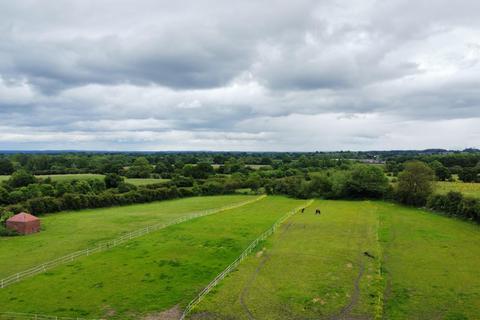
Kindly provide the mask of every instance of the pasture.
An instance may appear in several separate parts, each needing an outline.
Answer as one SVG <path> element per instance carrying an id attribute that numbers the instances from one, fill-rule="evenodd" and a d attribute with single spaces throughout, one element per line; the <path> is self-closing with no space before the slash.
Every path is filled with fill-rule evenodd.
<path id="1" fill-rule="evenodd" d="M 0 238 L 0 279 L 20 271 L 30 268 L 42 262 L 56 258 L 78 250 L 84 249 L 119 236 L 125 233 L 151 225 L 170 221 L 197 211 L 222 207 L 234 203 L 239 203 L 256 197 L 238 196 L 199 197 L 132 205 L 126 206 L 57 213 L 41 217 L 42 231 L 39 233 L 23 237 Z"/>
<path id="2" fill-rule="evenodd" d="M 451 191 L 459 192 L 466 196 L 475 197 L 480 198 L 480 183 L 474 183 L 454 182 L 440 181 L 436 183 L 436 192 L 441 194 L 445 194 Z"/>
<path id="3" fill-rule="evenodd" d="M 196 306 L 188 318 L 193 319 L 452 319 L 477 319 L 480 306 L 480 278 L 477 273 L 480 262 L 480 229 L 477 225 L 421 210 L 379 201 L 347 201 L 317 200 L 303 213 L 298 213 L 285 222 L 272 236 L 265 241 Z M 112 319 L 174 319 L 189 302 L 257 237 L 288 211 L 306 202 L 272 195 L 262 200 L 237 208 L 181 223 L 130 241 L 110 250 L 79 259 L 0 290 L 1 311 L 25 312 L 75 317 Z M 181 216 L 192 211 L 223 206 L 255 198 L 247 196 L 217 196 L 194 198 L 116 208 L 88 210 L 45 216 L 45 231 L 29 237 L 2 238 L 0 248 L 1 272 L 8 275 L 22 266 L 27 266 L 113 237 L 136 228 Z M 322 215 L 314 215 L 315 208 L 321 208 Z"/>
<path id="4" fill-rule="evenodd" d="M 177 306 L 183 307 L 208 283 L 243 251 L 246 246 L 284 214 L 306 202 L 280 197 L 270 197 L 239 208 L 192 220 L 147 235 L 105 252 L 86 257 L 15 284 L 0 291 L 0 299 L 4 311 L 25 312 L 84 317 L 99 317 L 115 319 L 138 319 L 144 316 Z"/>
<path id="5" fill-rule="evenodd" d="M 478 226 L 423 211 L 381 202 L 320 201 L 314 204 L 306 214 L 298 214 L 286 222 L 282 230 L 268 240 L 258 253 L 249 257 L 242 264 L 199 304 L 189 318 L 194 319 L 459 319 L 477 319 L 480 306 L 480 278 L 477 273 L 480 262 L 480 231 Z M 322 216 L 315 216 L 312 211 L 317 206 L 322 208 Z M 364 256 L 365 251 L 369 252 L 374 258 Z"/>
<path id="6" fill-rule="evenodd" d="M 371 315 L 375 314 L 375 306 L 380 294 L 379 261 L 362 255 L 365 250 L 375 256 L 379 256 L 380 250 L 377 240 L 377 222 L 376 207 L 374 203 L 366 202 L 361 205 L 345 201 L 317 201 L 302 214 L 298 214 L 289 219 L 277 233 L 268 240 L 258 253 L 246 259 L 239 269 L 218 286 L 216 291 L 204 299 L 190 318 L 223 319 L 315 319 L 334 316 L 338 318 Z M 321 208 L 322 214 L 318 216 L 313 213 L 317 207 Z"/>

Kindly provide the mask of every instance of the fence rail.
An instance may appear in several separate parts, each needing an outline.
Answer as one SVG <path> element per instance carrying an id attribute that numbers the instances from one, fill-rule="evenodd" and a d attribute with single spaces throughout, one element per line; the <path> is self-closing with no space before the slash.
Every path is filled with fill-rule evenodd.
<path id="1" fill-rule="evenodd" d="M 249 200 L 215 209 L 210 209 L 193 213 L 187 216 L 176 219 L 169 222 L 161 223 L 145 227 L 141 229 L 131 232 L 109 241 L 100 244 L 94 247 L 81 250 L 69 254 L 41 264 L 26 270 L 22 271 L 0 280 L 0 288 L 4 288 L 23 279 L 49 270 L 59 265 L 71 262 L 80 257 L 86 256 L 113 248 L 130 240 L 170 226 L 200 217 L 238 208 L 260 200 L 267 196 L 263 195 L 262 196 Z"/>
<path id="2" fill-rule="evenodd" d="M 279 226 L 290 217 L 303 208 L 310 206 L 313 202 L 313 200 L 309 200 L 307 203 L 293 210 L 288 212 L 274 223 L 269 229 L 264 232 L 256 239 L 243 251 L 239 257 L 228 266 L 219 274 L 197 295 L 185 308 L 180 320 L 184 320 L 186 317 L 201 300 L 222 280 L 233 270 L 255 249 L 259 243 L 267 238 L 274 233 Z"/>

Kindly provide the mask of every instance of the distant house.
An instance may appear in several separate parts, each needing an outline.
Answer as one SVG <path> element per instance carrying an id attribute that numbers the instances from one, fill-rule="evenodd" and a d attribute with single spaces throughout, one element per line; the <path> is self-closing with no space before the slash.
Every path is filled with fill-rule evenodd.
<path id="1" fill-rule="evenodd" d="M 6 221 L 6 227 L 11 230 L 13 230 L 19 233 L 24 235 L 39 232 L 40 230 L 40 219 L 28 213 L 23 212 L 13 216 Z"/>

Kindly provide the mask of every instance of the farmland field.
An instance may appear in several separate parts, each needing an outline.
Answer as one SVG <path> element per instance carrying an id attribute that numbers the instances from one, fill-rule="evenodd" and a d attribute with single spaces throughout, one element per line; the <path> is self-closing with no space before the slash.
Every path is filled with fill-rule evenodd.
<path id="1" fill-rule="evenodd" d="M 378 201 L 345 201 L 317 200 L 303 214 L 298 213 L 285 222 L 274 235 L 258 246 L 256 250 L 194 308 L 189 319 L 455 319 L 477 319 L 480 306 L 480 278 L 477 273 L 480 262 L 480 230 L 477 225 L 416 209 Z M 241 253 L 247 245 L 286 212 L 305 203 L 301 200 L 270 196 L 254 203 L 173 226 L 130 241 L 111 250 L 83 258 L 14 284 L 0 291 L 1 311 L 11 311 L 91 318 L 118 319 L 164 319 L 164 311 L 177 317 L 186 304 L 220 272 Z M 59 221 L 47 220 L 45 230 L 38 235 L 8 239 L 0 245 L 2 268 L 16 269 L 10 261 L 32 263 L 39 251 L 42 258 L 46 252 L 59 250 L 63 245 L 74 246 L 68 238 L 79 238 L 83 245 L 101 240 L 91 235 L 112 236 L 130 228 L 134 219 L 138 225 L 167 217 L 179 216 L 194 208 L 215 207 L 254 198 L 245 196 L 218 196 L 169 201 L 147 205 L 91 210 L 47 216 L 46 220 L 58 217 Z M 69 235 L 65 229 L 70 224 L 76 227 Z M 314 215 L 315 208 L 321 208 L 322 215 Z M 20 254 L 15 254 L 15 248 L 20 248 Z"/>
<path id="2" fill-rule="evenodd" d="M 42 232 L 25 237 L 0 238 L 0 279 L 11 274 L 34 266 L 45 261 L 67 254 L 74 251 L 83 249 L 118 236 L 123 233 L 135 230 L 152 224 L 168 222 L 196 211 L 221 207 L 234 203 L 239 203 L 256 197 L 244 196 L 218 196 L 214 197 L 200 197 L 133 205 L 127 206 L 57 213 L 42 217 Z"/>
<path id="3" fill-rule="evenodd" d="M 256 255 L 252 255 L 240 266 L 239 271 L 234 273 L 219 286 L 215 293 L 209 296 L 200 304 L 192 318 L 223 319 L 309 319 L 334 316 L 374 315 L 380 282 L 378 261 L 364 256 L 362 251 L 367 251 L 376 256 L 380 255 L 379 245 L 376 240 L 377 230 L 377 206 L 373 203 L 367 202 L 360 205 L 351 202 L 337 201 L 333 202 L 317 201 L 303 214 L 298 214 L 285 223 L 282 229 L 275 234 Z M 320 216 L 314 215 L 314 209 L 320 206 L 323 212 Z"/>
<path id="4" fill-rule="evenodd" d="M 183 306 L 215 276 L 240 254 L 246 246 L 284 214 L 306 202 L 280 197 L 270 197 L 249 205 L 182 223 L 128 242 L 109 251 L 82 258 L 77 261 L 15 284 L 0 291 L 2 310 L 85 317 L 101 317 L 123 319 L 137 319 L 143 315 L 156 312 L 179 305 Z"/>
<path id="5" fill-rule="evenodd" d="M 76 180 L 97 179 L 103 179 L 104 175 L 100 174 L 92 174 L 89 173 L 85 174 L 64 174 L 44 175 L 37 175 L 36 177 L 44 179 L 49 178 L 50 178 L 54 181 L 67 181 Z"/>
<path id="6" fill-rule="evenodd" d="M 162 179 L 144 178 L 127 178 L 126 177 L 125 182 L 133 184 L 138 186 L 141 185 L 156 184 L 166 182 L 170 180 L 168 179 Z"/>
<path id="7" fill-rule="evenodd" d="M 258 253 L 246 259 L 244 263 L 199 304 L 190 318 L 197 319 L 382 319 L 477 319 L 480 306 L 480 278 L 477 273 L 480 262 L 480 231 L 478 226 L 422 211 L 380 202 L 321 201 L 313 205 L 322 207 L 322 216 L 315 216 L 310 209 L 305 215 L 299 214 L 290 219 L 278 233 L 268 240 Z M 364 250 L 373 255 L 374 259 L 364 256 Z"/>
<path id="8" fill-rule="evenodd" d="M 460 192 L 466 196 L 476 197 L 480 198 L 480 183 L 474 183 L 454 182 L 450 182 L 442 181 L 436 183 L 436 192 L 441 194 L 445 194 L 451 191 L 455 191 Z"/>
<path id="9" fill-rule="evenodd" d="M 105 175 L 99 174 L 57 174 L 53 175 L 37 175 L 36 177 L 45 179 L 49 177 L 54 181 L 69 181 L 76 180 L 99 179 L 103 179 Z M 169 181 L 169 179 L 164 179 L 142 178 L 125 178 L 125 182 L 133 184 L 138 186 L 141 185 L 155 184 Z M 11 177 L 7 175 L 0 175 L 0 182 L 8 180 Z"/>

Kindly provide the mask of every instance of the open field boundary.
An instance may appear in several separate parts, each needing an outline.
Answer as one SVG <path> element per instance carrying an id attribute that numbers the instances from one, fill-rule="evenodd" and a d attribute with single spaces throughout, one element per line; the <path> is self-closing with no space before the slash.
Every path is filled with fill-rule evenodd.
<path id="1" fill-rule="evenodd" d="M 102 319 L 89 319 L 77 317 L 64 317 L 54 316 L 39 314 L 24 313 L 10 312 L 0 312 L 0 319 L 5 320 L 60 320 L 104 320 Z"/>
<path id="2" fill-rule="evenodd" d="M 240 264 L 257 246 L 260 242 L 264 240 L 274 233 L 280 225 L 297 212 L 304 208 L 309 207 L 313 202 L 313 200 L 309 200 L 307 203 L 288 212 L 276 221 L 269 229 L 265 231 L 257 238 L 241 253 L 239 257 L 235 260 L 220 273 L 187 305 L 184 310 L 180 320 L 184 320 L 187 316 L 202 299 L 222 280 Z"/>
<path id="3" fill-rule="evenodd" d="M 41 264 L 26 270 L 22 271 L 0 280 L 0 288 L 4 288 L 23 279 L 49 270 L 59 265 L 74 261 L 77 258 L 108 250 L 124 243 L 132 239 L 163 229 L 167 227 L 185 222 L 197 218 L 221 212 L 238 208 L 258 201 L 265 198 L 265 194 L 254 199 L 214 209 L 210 209 L 192 213 L 186 216 L 167 222 L 148 226 L 125 234 L 120 237 L 102 243 L 94 247 L 89 248 L 74 252 L 69 254 Z"/>

